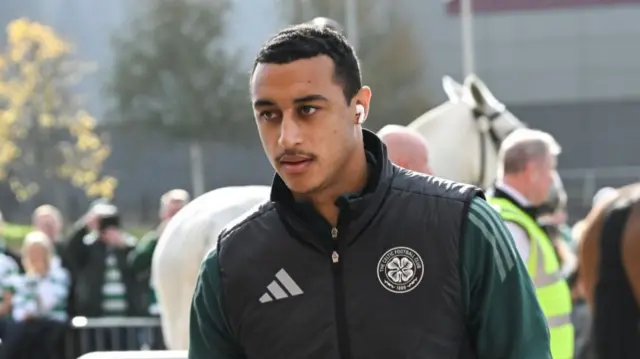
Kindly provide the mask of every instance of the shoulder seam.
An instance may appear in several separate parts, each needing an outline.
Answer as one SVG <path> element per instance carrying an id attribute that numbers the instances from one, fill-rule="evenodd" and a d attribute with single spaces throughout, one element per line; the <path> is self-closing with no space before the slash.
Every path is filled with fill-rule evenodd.
<path id="1" fill-rule="evenodd" d="M 255 212 L 250 214 L 244 219 L 230 228 L 225 228 L 219 236 L 218 245 L 222 239 L 228 237 L 239 230 L 240 228 L 253 221 L 269 213 L 275 209 L 273 202 L 269 201 L 270 202 L 263 203 Z M 267 208 L 262 208 L 262 205 L 269 207 Z"/>
<path id="2" fill-rule="evenodd" d="M 479 193 L 481 193 L 481 189 L 474 186 L 468 185 L 475 193 L 474 194 L 470 201 L 466 201 L 461 199 L 451 198 L 433 194 L 428 194 L 399 187 L 392 185 L 390 190 L 412 194 L 419 195 L 424 197 L 437 198 L 448 200 L 455 202 L 467 202 L 471 203 L 477 198 Z"/>

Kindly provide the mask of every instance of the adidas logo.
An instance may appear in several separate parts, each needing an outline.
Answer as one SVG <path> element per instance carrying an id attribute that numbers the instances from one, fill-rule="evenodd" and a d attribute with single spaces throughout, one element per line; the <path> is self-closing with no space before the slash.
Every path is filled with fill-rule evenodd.
<path id="1" fill-rule="evenodd" d="M 284 269 L 280 269 L 275 275 L 276 279 L 271 282 L 267 287 L 267 292 L 262 295 L 259 299 L 260 303 L 265 303 L 280 299 L 287 298 L 290 296 L 295 296 L 303 294 L 303 292 L 299 286 L 295 282 Z"/>

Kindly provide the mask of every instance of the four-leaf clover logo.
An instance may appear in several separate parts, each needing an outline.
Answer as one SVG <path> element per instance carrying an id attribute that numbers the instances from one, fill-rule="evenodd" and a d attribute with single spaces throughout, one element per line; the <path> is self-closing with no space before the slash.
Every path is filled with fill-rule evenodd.
<path id="1" fill-rule="evenodd" d="M 396 283 L 402 283 L 407 282 L 413 278 L 414 274 L 414 265 L 412 261 L 405 257 L 395 257 L 386 265 L 389 270 L 387 274 L 390 279 Z"/>

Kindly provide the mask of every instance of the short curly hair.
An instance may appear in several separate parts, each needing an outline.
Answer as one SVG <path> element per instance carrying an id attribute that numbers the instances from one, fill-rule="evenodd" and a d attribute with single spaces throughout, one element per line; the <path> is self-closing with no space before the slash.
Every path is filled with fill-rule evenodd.
<path id="1" fill-rule="evenodd" d="M 252 75 L 259 64 L 287 64 L 298 60 L 309 59 L 319 56 L 327 56 L 331 58 L 335 66 L 334 75 L 336 81 L 342 86 L 345 98 L 348 104 L 362 87 L 362 81 L 359 61 L 354 50 L 343 35 L 329 26 L 321 26 L 305 23 L 285 28 L 269 39 L 259 51 L 254 61 Z"/>

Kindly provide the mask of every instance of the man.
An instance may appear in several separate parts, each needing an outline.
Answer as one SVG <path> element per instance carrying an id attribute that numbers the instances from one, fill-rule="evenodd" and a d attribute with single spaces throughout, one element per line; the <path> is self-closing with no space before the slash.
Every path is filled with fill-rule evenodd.
<path id="1" fill-rule="evenodd" d="M 52 247 L 54 251 L 54 256 L 52 260 L 52 265 L 55 269 L 61 267 L 63 263 L 60 256 L 64 249 L 61 239 L 61 234 L 63 226 L 63 219 L 61 213 L 56 207 L 47 204 L 39 206 L 34 212 L 32 216 L 32 225 L 36 230 L 45 234 L 51 241 Z"/>
<path id="2" fill-rule="evenodd" d="M 69 236 L 65 240 L 65 242 L 70 243 L 82 242 L 85 236 L 89 233 L 93 231 L 97 230 L 98 218 L 95 213 L 94 209 L 99 205 L 104 204 L 109 204 L 109 200 L 105 198 L 100 198 L 91 202 L 87 211 L 84 215 L 71 225 L 69 232 Z"/>
<path id="3" fill-rule="evenodd" d="M 553 182 L 560 147 L 552 136 L 541 131 L 529 129 L 518 129 L 508 136 L 502 143 L 498 156 L 498 173 L 495 194 L 489 201 L 499 211 L 512 235 L 521 258 L 526 262 L 529 273 L 536 288 L 537 296 L 550 328 L 552 358 L 573 358 L 574 348 L 574 329 L 571 323 L 572 300 L 568 285 L 561 273 L 561 267 L 555 253 L 553 243 L 537 222 L 538 213 L 537 208 L 546 201 Z"/>
<path id="4" fill-rule="evenodd" d="M 120 216 L 116 207 L 110 204 L 96 204 L 91 211 L 91 215 L 97 218 L 97 229 L 88 233 L 80 243 L 76 243 L 73 252 L 74 268 L 77 268 L 75 283 L 76 283 L 75 303 L 77 315 L 89 317 L 112 317 L 141 316 L 147 311 L 141 304 L 146 291 L 132 271 L 127 259 L 129 254 L 134 248 L 136 241 L 134 237 L 122 230 Z M 108 350 L 132 350 L 134 343 L 126 340 L 128 333 L 125 329 L 107 332 L 102 338 L 104 347 Z M 98 343 L 90 342 L 91 349 L 95 349 Z"/>
<path id="5" fill-rule="evenodd" d="M 204 260 L 191 307 L 189 358 L 446 358 L 517 359 L 549 358 L 548 330 L 526 271 L 500 218 L 482 198 L 483 194 L 475 188 L 410 172 L 391 164 L 377 135 L 361 128 L 370 105 L 371 89 L 362 85 L 359 64 L 352 48 L 342 35 L 326 27 L 299 25 L 281 31 L 267 42 L 256 57 L 249 87 L 259 134 L 266 153 L 276 171 L 270 201 L 237 220 L 219 235 L 217 248 Z"/>
<path id="6" fill-rule="evenodd" d="M 51 205 L 40 205 L 34 212 L 32 216 L 32 224 L 36 230 L 46 234 L 52 241 L 56 242 L 58 241 L 62 230 L 63 222 L 62 216 L 59 210 L 55 207 Z"/>
<path id="7" fill-rule="evenodd" d="M 91 210 L 91 216 L 97 218 L 97 229 L 88 233 L 81 242 L 71 242 L 67 250 L 69 259 L 75 269 L 76 280 L 76 306 L 77 314 L 90 317 L 111 316 L 140 315 L 137 293 L 138 284 L 127 262 L 127 256 L 134 247 L 135 238 L 121 230 L 119 213 L 115 206 L 108 204 L 97 204 Z"/>
<path id="8" fill-rule="evenodd" d="M 399 166 L 414 171 L 430 175 L 433 175 L 432 171 L 429 166 L 429 152 L 426 140 L 416 132 L 406 127 L 397 125 L 386 125 L 378 132 L 378 136 L 383 143 L 387 146 L 387 154 L 390 161 Z"/>
<path id="9" fill-rule="evenodd" d="M 136 246 L 134 251 L 128 256 L 133 270 L 142 280 L 148 282 L 150 278 L 151 261 L 159 238 L 168 221 L 181 209 L 189 202 L 190 196 L 188 192 L 182 189 L 175 189 L 166 193 L 161 197 L 159 215 L 160 222 L 159 226 L 142 237 Z M 157 304 L 154 292 L 151 285 L 150 291 L 149 306 L 149 314 L 156 316 L 160 314 Z"/>

